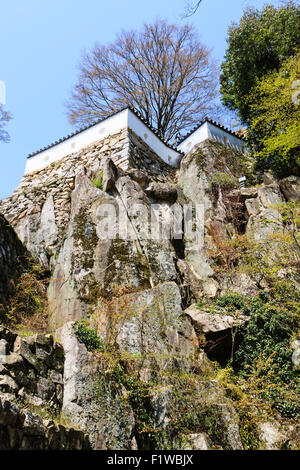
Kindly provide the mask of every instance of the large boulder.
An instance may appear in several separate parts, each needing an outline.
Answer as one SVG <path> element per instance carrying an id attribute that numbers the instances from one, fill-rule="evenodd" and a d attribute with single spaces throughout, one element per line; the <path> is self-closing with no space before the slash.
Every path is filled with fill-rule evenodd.
<path id="1" fill-rule="evenodd" d="M 214 333 L 218 332 L 225 331 L 239 325 L 243 324 L 247 321 L 247 317 L 241 316 L 233 316 L 224 314 L 214 313 L 203 311 L 194 304 L 188 308 L 183 312 L 190 317 L 193 324 L 196 329 L 200 332 L 205 334 L 210 333 Z"/>
<path id="2" fill-rule="evenodd" d="M 177 198 L 177 189 L 167 184 L 153 182 L 144 190 L 147 195 L 155 200 L 162 201 L 167 201 L 171 204 L 176 202 Z"/>
<path id="3" fill-rule="evenodd" d="M 210 360 L 217 361 L 224 366 L 231 358 L 239 338 L 235 338 L 236 327 L 246 324 L 248 318 L 238 313 L 234 315 L 230 315 L 219 312 L 214 313 L 200 309 L 196 305 L 191 305 L 187 310 L 186 308 L 185 313 L 191 320 L 193 325 L 199 337 L 200 342 L 204 343 L 204 350 Z"/>
<path id="4" fill-rule="evenodd" d="M 280 188 L 283 194 L 287 201 L 292 201 L 296 203 L 300 203 L 300 177 L 293 176 L 289 176 L 289 177 L 283 179 L 279 182 Z"/>
<path id="5" fill-rule="evenodd" d="M 197 350 L 197 341 L 195 332 L 190 322 L 183 314 L 181 307 L 181 298 L 179 288 L 175 283 L 171 282 L 136 294 L 129 295 L 118 300 L 115 305 L 115 313 L 117 320 L 106 324 L 102 323 L 103 330 L 99 332 L 104 339 L 111 337 L 110 323 L 113 329 L 114 340 L 119 350 L 141 358 L 142 369 L 156 370 L 171 369 L 180 367 L 189 369 Z"/>

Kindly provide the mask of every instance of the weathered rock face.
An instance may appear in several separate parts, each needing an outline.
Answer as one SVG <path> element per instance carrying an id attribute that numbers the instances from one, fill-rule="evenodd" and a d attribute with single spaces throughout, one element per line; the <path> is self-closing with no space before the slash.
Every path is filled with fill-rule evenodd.
<path id="1" fill-rule="evenodd" d="M 220 251 L 219 245 L 235 233 L 240 227 L 236 227 L 235 206 L 240 204 L 238 200 L 242 192 L 249 193 L 247 188 L 231 190 L 238 187 L 238 178 L 248 171 L 241 155 L 214 142 L 206 141 L 195 148 L 182 159 L 178 178 L 178 182 L 187 201 L 191 202 L 195 207 L 199 207 L 200 216 L 203 226 L 199 225 L 201 232 L 200 243 L 196 243 L 195 237 L 185 237 L 185 259 L 180 261 L 178 265 L 187 282 L 191 287 L 192 296 L 196 298 L 202 295 L 213 297 L 217 295 L 219 288 L 212 265 L 211 254 Z M 230 191 L 235 192 L 234 201 L 230 201 L 227 196 Z M 239 222 L 246 225 L 247 221 L 242 218 Z"/>
<path id="2" fill-rule="evenodd" d="M 195 240 L 185 237 L 185 258 L 178 261 L 178 266 L 186 281 L 190 286 L 192 297 L 196 298 L 202 295 L 209 297 L 214 297 L 218 294 L 230 291 L 252 296 L 257 293 L 257 282 L 245 273 L 231 276 L 227 275 L 221 278 L 214 273 L 211 264 L 212 257 L 218 256 L 226 244 L 233 236 L 245 233 L 254 240 L 268 242 L 268 238 L 274 234 L 285 231 L 279 208 L 285 201 L 299 202 L 299 177 L 292 176 L 279 181 L 270 174 L 264 174 L 264 183 L 258 186 L 247 188 L 232 189 L 237 187 L 237 178 L 243 175 L 246 166 L 240 166 L 235 155 L 224 155 L 219 147 L 216 154 L 213 143 L 205 142 L 182 159 L 178 180 L 186 199 L 202 206 L 204 221 L 202 245 L 196 250 L 194 248 Z"/>
<path id="3" fill-rule="evenodd" d="M 101 322 L 99 334 L 104 338 L 113 338 L 120 352 L 139 357 L 140 367 L 140 374 L 145 377 L 156 370 L 170 369 L 174 368 L 188 370 L 196 353 L 197 341 L 194 329 L 188 319 L 182 315 L 180 291 L 175 283 L 163 283 L 159 287 L 123 297 L 115 304 L 115 313 L 116 319 L 110 319 L 110 312 L 106 314 L 107 323 Z"/>
<path id="4" fill-rule="evenodd" d="M 281 217 L 276 207 L 284 201 L 278 184 L 271 184 L 271 185 L 259 187 L 257 193 L 258 193 L 257 198 L 245 201 L 246 206 L 250 217 L 247 226 L 247 232 L 251 234 L 255 239 L 260 240 L 267 237 L 271 233 L 278 231 L 278 229 L 282 228 L 282 224 Z"/>
<path id="5" fill-rule="evenodd" d="M 203 211 L 206 218 L 208 218 L 212 210 L 212 203 L 208 195 L 209 183 L 209 178 L 203 170 L 204 160 L 205 157 L 201 149 L 186 157 L 182 161 L 178 181 L 182 187 L 184 195 L 188 201 L 191 201 L 195 204 L 203 205 Z M 198 283 L 198 290 L 201 290 L 201 281 L 205 280 L 209 277 L 213 275 L 213 271 L 205 254 L 205 249 L 204 245 L 200 250 L 194 247 L 195 243 L 195 239 L 185 239 L 185 244 L 186 256 L 185 258 L 186 268 L 182 267 L 184 273 L 185 269 L 185 275 L 189 277 L 190 283 L 194 280 L 195 288 Z"/>
<path id="6" fill-rule="evenodd" d="M 12 228 L 1 214 L 0 217 L 0 315 L 1 313 L 1 305 L 5 304 L 14 291 L 14 286 L 18 278 L 23 271 L 27 263 L 28 252 L 23 246 Z"/>
<path id="7" fill-rule="evenodd" d="M 236 273 L 232 273 L 227 276 L 223 276 L 219 281 L 219 294 L 223 295 L 224 294 L 229 291 L 238 294 L 242 294 L 248 297 L 253 297 L 257 294 L 258 290 L 258 286 L 256 280 L 246 273 L 240 272 Z"/>
<path id="8" fill-rule="evenodd" d="M 102 324 L 100 315 L 100 334 L 107 344 L 114 344 L 123 358 L 134 358 L 135 365 L 139 370 L 140 379 L 147 382 L 161 370 L 173 368 L 177 370 L 189 368 L 190 364 L 189 359 L 196 354 L 196 335 L 190 323 L 181 317 L 182 313 L 180 306 L 181 300 L 178 288 L 173 282 L 158 288 L 142 292 L 137 295 L 129 295 L 119 301 L 119 309 L 114 312 L 116 319 L 105 317 Z M 70 422 L 87 430 L 94 448 L 101 448 L 127 450 L 135 448 L 135 415 L 129 399 L 129 392 L 117 377 L 107 373 L 105 358 L 99 359 L 87 351 L 84 345 L 78 342 L 74 333 L 72 323 L 68 323 L 56 332 L 64 346 L 66 356 L 64 378 L 65 383 L 63 412 Z"/>
<path id="9" fill-rule="evenodd" d="M 210 450 L 209 441 L 208 436 L 202 433 L 203 434 L 192 434 L 188 435 L 188 437 L 189 443 L 185 449 L 186 450 Z"/>
<path id="10" fill-rule="evenodd" d="M 291 450 L 299 450 L 299 423 L 294 423 L 291 425 L 279 423 L 272 418 L 268 421 L 264 421 L 259 424 L 259 436 L 262 450 L 276 450 L 280 449 Z"/>
<path id="11" fill-rule="evenodd" d="M 73 425 L 80 426 L 88 432 L 94 449 L 162 449 L 166 448 L 185 449 L 188 441 L 193 446 L 200 445 L 200 441 L 193 441 L 193 437 L 182 437 L 177 423 L 179 408 L 184 406 L 180 393 L 186 394 L 182 390 L 181 378 L 192 376 L 192 372 L 197 361 L 197 343 L 195 331 L 189 321 L 182 313 L 178 287 L 172 283 L 166 283 L 158 288 L 127 296 L 115 304 L 114 317 L 99 318 L 100 332 L 104 343 L 115 351 L 113 356 L 106 354 L 94 355 L 86 350 L 85 346 L 77 341 L 71 322 L 56 332 L 64 345 L 66 356 L 64 377 L 65 387 L 63 413 Z M 217 382 L 203 379 L 195 375 L 191 391 L 192 413 L 188 407 L 184 426 L 190 428 L 190 434 L 207 432 L 210 436 L 206 441 L 209 448 L 242 449 L 239 433 L 239 420 L 230 402 Z M 153 435 L 149 437 L 142 429 L 150 425 Z M 217 440 L 214 433 L 218 429 Z"/>
<path id="12" fill-rule="evenodd" d="M 49 298 L 50 310 L 53 314 L 53 325 L 57 327 L 68 321 L 76 320 L 87 314 L 88 310 L 96 304 L 100 296 L 111 297 L 114 287 L 125 286 L 139 290 L 161 282 L 177 279 L 177 274 L 174 258 L 175 254 L 169 240 L 149 240 L 147 229 L 150 210 L 150 202 L 138 183 L 122 173 L 116 176 L 114 183 L 115 191 L 110 195 L 95 187 L 84 171 L 76 176 L 75 189 L 72 194 L 71 213 L 70 221 L 66 230 L 64 242 L 55 261 L 55 266 L 49 289 Z M 161 209 L 167 212 L 168 204 L 157 205 L 159 215 Z M 106 235 L 110 229 L 111 237 Z"/>
<path id="13" fill-rule="evenodd" d="M 66 358 L 64 372 L 64 391 L 63 414 L 71 424 L 84 430 L 88 433 L 90 441 L 94 449 L 130 450 L 133 445 L 132 441 L 134 434 L 134 414 L 128 399 L 128 395 L 124 387 L 117 378 L 113 378 L 106 373 L 105 360 L 102 364 L 93 354 L 88 352 L 84 344 L 79 343 L 74 333 L 72 323 L 68 323 L 56 332 L 64 346 Z"/>
<path id="14" fill-rule="evenodd" d="M 300 203 L 300 177 L 292 176 L 283 179 L 279 182 L 280 188 L 286 200 L 290 201 L 290 200 L 296 203 Z"/>

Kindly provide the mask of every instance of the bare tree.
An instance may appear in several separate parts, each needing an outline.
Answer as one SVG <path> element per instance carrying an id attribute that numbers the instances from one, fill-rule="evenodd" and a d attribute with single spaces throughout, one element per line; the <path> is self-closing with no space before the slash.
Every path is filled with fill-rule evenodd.
<path id="1" fill-rule="evenodd" d="M 186 1 L 185 12 L 184 17 L 189 17 L 195 14 L 199 7 L 202 1 L 203 0 L 194 1 L 188 0 L 190 1 Z"/>
<path id="2" fill-rule="evenodd" d="M 3 105 L 0 104 L 0 141 L 5 142 L 9 142 L 10 138 L 8 133 L 4 128 L 7 123 L 11 118 L 11 114 L 4 110 Z"/>
<path id="3" fill-rule="evenodd" d="M 170 142 L 182 130 L 187 131 L 206 115 L 214 113 L 217 84 L 216 67 L 210 59 L 210 52 L 199 40 L 193 27 L 189 25 L 180 26 L 170 25 L 165 21 L 159 20 L 152 25 L 145 25 L 140 33 L 135 31 L 123 32 L 114 43 L 107 46 L 96 45 L 93 50 L 82 57 L 79 79 L 67 104 L 70 123 L 77 125 L 87 124 L 129 105 L 137 109 L 148 124 L 154 127 L 166 141 Z"/>

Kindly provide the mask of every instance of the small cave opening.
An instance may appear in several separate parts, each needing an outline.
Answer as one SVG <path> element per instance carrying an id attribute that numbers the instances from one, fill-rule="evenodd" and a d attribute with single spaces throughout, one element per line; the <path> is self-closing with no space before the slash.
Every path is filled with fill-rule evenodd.
<path id="1" fill-rule="evenodd" d="M 227 364 L 230 359 L 232 359 L 242 340 L 242 335 L 230 328 L 216 332 L 205 333 L 206 343 L 204 350 L 207 356 L 211 361 L 218 362 L 223 368 Z"/>
<path id="2" fill-rule="evenodd" d="M 173 247 L 178 258 L 179 259 L 185 259 L 185 247 L 183 238 L 179 239 L 177 239 L 173 238 L 171 241 Z"/>
<path id="3" fill-rule="evenodd" d="M 226 223 L 232 223 L 236 229 L 237 233 L 240 235 L 244 235 L 246 231 L 246 228 L 249 218 L 248 212 L 245 204 L 245 200 L 238 195 L 229 195 L 224 197 L 224 201 L 226 209 Z"/>
<path id="4" fill-rule="evenodd" d="M 184 242 L 185 226 L 185 221 L 183 216 L 182 219 L 179 223 L 175 232 L 171 238 L 171 243 L 175 251 L 177 258 L 182 260 L 185 259 L 185 246 Z"/>

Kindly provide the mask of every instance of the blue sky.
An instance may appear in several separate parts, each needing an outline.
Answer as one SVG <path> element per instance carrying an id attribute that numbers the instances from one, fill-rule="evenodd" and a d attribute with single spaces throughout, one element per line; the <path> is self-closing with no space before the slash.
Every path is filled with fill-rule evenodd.
<path id="1" fill-rule="evenodd" d="M 77 78 L 78 64 L 82 51 L 91 49 L 96 41 L 105 44 L 114 40 L 116 34 L 123 29 L 139 29 L 146 22 L 150 22 L 159 17 L 178 23 L 186 21 L 181 18 L 184 8 L 185 0 L 154 0 L 148 1 L 132 0 L 11 0 L 7 2 L 1 2 L 0 13 L 1 22 L 0 31 L 0 79 L 6 83 L 6 109 L 12 113 L 14 118 L 7 127 L 12 139 L 9 144 L 0 143 L 0 199 L 9 196 L 18 184 L 23 174 L 26 158 L 28 154 L 56 140 L 72 131 L 65 112 L 65 103 Z M 226 48 L 226 31 L 231 22 L 239 20 L 245 7 L 250 6 L 263 7 L 265 0 L 204 0 L 197 14 L 188 20 L 195 25 L 203 42 L 211 48 L 213 56 L 221 62 Z M 268 2 L 279 6 L 280 1 L 272 0 Z"/>

